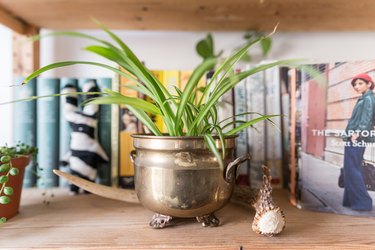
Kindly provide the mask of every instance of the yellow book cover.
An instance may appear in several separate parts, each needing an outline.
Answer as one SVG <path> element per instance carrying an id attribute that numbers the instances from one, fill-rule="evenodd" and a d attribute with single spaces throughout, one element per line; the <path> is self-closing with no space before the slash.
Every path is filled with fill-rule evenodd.
<path id="1" fill-rule="evenodd" d="M 190 70 L 186 70 L 184 71 L 180 71 L 179 89 L 183 92 L 184 89 L 192 73 L 192 71 Z M 196 93 L 195 100 L 195 104 L 197 104 L 202 95 L 202 92 L 198 91 L 198 88 L 207 86 L 206 85 L 206 77 L 202 77 L 198 83 L 195 92 Z"/>
<path id="2" fill-rule="evenodd" d="M 152 74 L 166 87 L 168 91 L 174 95 L 176 94 L 175 90 L 173 86 L 179 86 L 179 82 L 180 76 L 179 71 L 175 70 L 151 70 Z M 162 133 L 166 133 L 168 132 L 166 127 L 161 116 L 157 115 L 154 119 L 154 121 L 156 125 Z"/>
<path id="3" fill-rule="evenodd" d="M 183 92 L 186 85 L 192 73 L 192 71 L 190 70 L 183 70 L 185 71 L 180 71 L 180 72 L 179 89 Z"/>
<path id="4" fill-rule="evenodd" d="M 202 90 L 198 90 L 199 88 L 207 86 L 206 85 L 206 81 L 207 81 L 206 77 L 202 77 L 198 83 L 197 86 L 196 92 L 195 103 L 198 104 L 200 99 L 202 96 L 203 92 L 200 91 Z"/>
<path id="5" fill-rule="evenodd" d="M 174 86 L 178 87 L 179 89 L 180 76 L 180 72 L 177 70 L 164 70 L 162 76 L 162 81 L 165 86 L 172 95 L 176 95 L 177 93 Z"/>
<path id="6" fill-rule="evenodd" d="M 119 183 L 121 187 L 128 188 L 134 188 L 134 166 L 130 158 L 130 152 L 134 149 L 133 144 L 133 139 L 130 134 L 137 133 L 137 124 L 138 120 L 130 111 L 125 105 L 121 105 L 120 110 L 120 138 L 119 153 L 120 157 L 119 172 Z M 135 85 L 137 84 L 123 76 L 120 76 L 120 93 L 126 96 L 133 97 L 138 97 L 138 92 L 132 89 L 127 88 L 126 85 Z M 125 72 L 127 71 L 121 69 Z"/>

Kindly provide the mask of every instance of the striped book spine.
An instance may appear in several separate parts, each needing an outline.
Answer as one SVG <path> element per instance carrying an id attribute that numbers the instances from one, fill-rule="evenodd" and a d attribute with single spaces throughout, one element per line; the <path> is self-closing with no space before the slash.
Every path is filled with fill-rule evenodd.
<path id="1" fill-rule="evenodd" d="M 36 100 L 15 103 L 13 108 L 14 114 L 19 114 L 14 116 L 13 117 L 13 132 L 14 146 L 18 143 L 23 143 L 27 144 L 31 146 L 36 146 Z M 13 89 L 13 100 L 28 98 L 36 95 L 36 79 L 33 79 L 25 85 L 19 86 L 15 86 Z M 25 170 L 24 180 L 23 185 L 25 187 L 31 187 L 35 185 L 36 179 L 36 167 L 35 162 L 31 162 Z M 16 77 L 15 82 L 22 82 L 25 77 Z"/>
<path id="2" fill-rule="evenodd" d="M 41 188 L 45 188 L 57 186 L 57 177 L 53 174 L 52 170 L 58 168 L 59 164 L 59 97 L 49 97 L 47 98 L 42 98 L 37 100 L 37 146 L 39 150 L 37 157 L 38 163 L 37 175 L 38 174 L 37 186 Z M 37 81 L 37 96 L 44 96 L 59 93 L 60 89 L 60 83 L 59 79 L 53 78 L 39 78 Z"/>
<path id="3" fill-rule="evenodd" d="M 65 115 L 63 111 L 64 110 L 65 98 L 63 95 L 62 97 L 60 97 L 60 122 L 59 145 L 59 161 L 66 160 L 67 154 L 69 154 L 70 148 L 71 133 L 72 131 L 71 126 L 70 126 L 68 121 L 65 119 Z M 60 79 L 61 90 L 62 89 L 68 84 L 74 86 L 76 89 L 78 86 L 78 80 L 74 78 L 67 78 L 65 77 Z M 63 178 L 59 178 L 59 186 L 62 187 L 68 187 L 70 183 Z M 65 172 L 69 172 L 69 166 L 64 166 L 60 163 L 59 168 L 60 170 Z"/>

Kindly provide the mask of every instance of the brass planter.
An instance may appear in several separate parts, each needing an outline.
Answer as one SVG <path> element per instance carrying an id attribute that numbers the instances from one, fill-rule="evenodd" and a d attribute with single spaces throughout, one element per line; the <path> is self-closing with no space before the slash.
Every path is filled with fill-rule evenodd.
<path id="1" fill-rule="evenodd" d="M 248 159 L 248 156 L 240 157 L 235 160 L 235 136 L 230 136 L 225 139 L 226 149 L 226 154 L 224 160 L 224 171 L 220 169 L 217 159 L 205 144 L 203 137 L 182 137 L 162 136 L 136 135 L 131 136 L 134 138 L 134 146 L 136 150 L 132 152 L 131 156 L 134 162 L 135 168 L 135 189 L 139 200 L 143 206 L 157 213 L 152 220 L 150 224 L 155 228 L 161 228 L 168 224 L 173 217 L 180 217 L 185 218 L 194 217 L 205 226 L 217 226 L 219 222 L 213 213 L 223 207 L 229 200 L 233 190 L 236 167 L 242 162 Z M 221 143 L 217 138 L 217 145 L 221 150 Z"/>

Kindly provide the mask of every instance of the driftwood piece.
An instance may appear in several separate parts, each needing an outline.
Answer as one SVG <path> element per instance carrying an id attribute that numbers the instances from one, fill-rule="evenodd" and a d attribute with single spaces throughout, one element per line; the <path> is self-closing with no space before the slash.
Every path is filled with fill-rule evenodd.
<path id="1" fill-rule="evenodd" d="M 91 182 L 64 172 L 59 170 L 54 169 L 53 172 L 57 175 L 67 180 L 71 183 L 89 192 L 97 195 L 102 197 L 117 200 L 132 203 L 140 203 L 136 194 L 135 190 L 116 188 L 102 185 Z"/>

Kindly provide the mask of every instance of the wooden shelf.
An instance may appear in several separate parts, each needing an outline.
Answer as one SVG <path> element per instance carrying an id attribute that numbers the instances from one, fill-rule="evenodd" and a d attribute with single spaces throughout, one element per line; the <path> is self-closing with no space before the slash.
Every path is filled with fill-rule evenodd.
<path id="1" fill-rule="evenodd" d="M 161 1 L 157 0 L 70 0 L 61 1 L 51 0 L 0 0 L 0 22 L 23 34 L 27 33 L 30 28 L 34 26 L 41 28 L 62 29 L 87 29 L 98 28 L 89 18 L 94 17 L 113 29 L 148 30 L 173 30 L 200 31 L 271 30 L 279 23 L 279 31 L 329 31 L 338 30 L 342 31 L 375 30 L 375 22 L 369 21 L 367 17 L 371 17 L 375 11 L 375 4 L 368 0 L 240 0 L 193 0 L 185 1 L 165 0 Z"/>
<path id="2" fill-rule="evenodd" d="M 42 190 L 32 189 L 25 189 L 23 195 L 20 213 L 1 227 L 0 247 L 5 249 L 18 248 L 48 248 L 133 249 L 241 249 L 258 249 L 262 248 L 273 249 L 304 249 L 319 248 L 326 249 L 327 247 L 340 249 L 349 248 L 374 248 L 373 233 L 375 229 L 374 218 L 364 218 L 313 212 L 300 210 L 290 205 L 287 199 L 287 193 L 284 189 L 276 192 L 275 199 L 284 210 L 287 220 L 287 226 L 284 232 L 276 237 L 270 238 L 255 234 L 251 229 L 251 223 L 255 212 L 247 208 L 231 203 L 218 212 L 217 216 L 221 219 L 222 226 L 214 228 L 204 228 L 193 220 L 180 221 L 176 226 L 158 230 L 152 229 L 147 225 L 153 213 L 138 205 L 130 204 L 106 199 L 92 195 L 69 196 L 64 189 L 53 189 L 54 197 L 50 199 L 51 203 L 47 205 L 43 204 Z"/>

